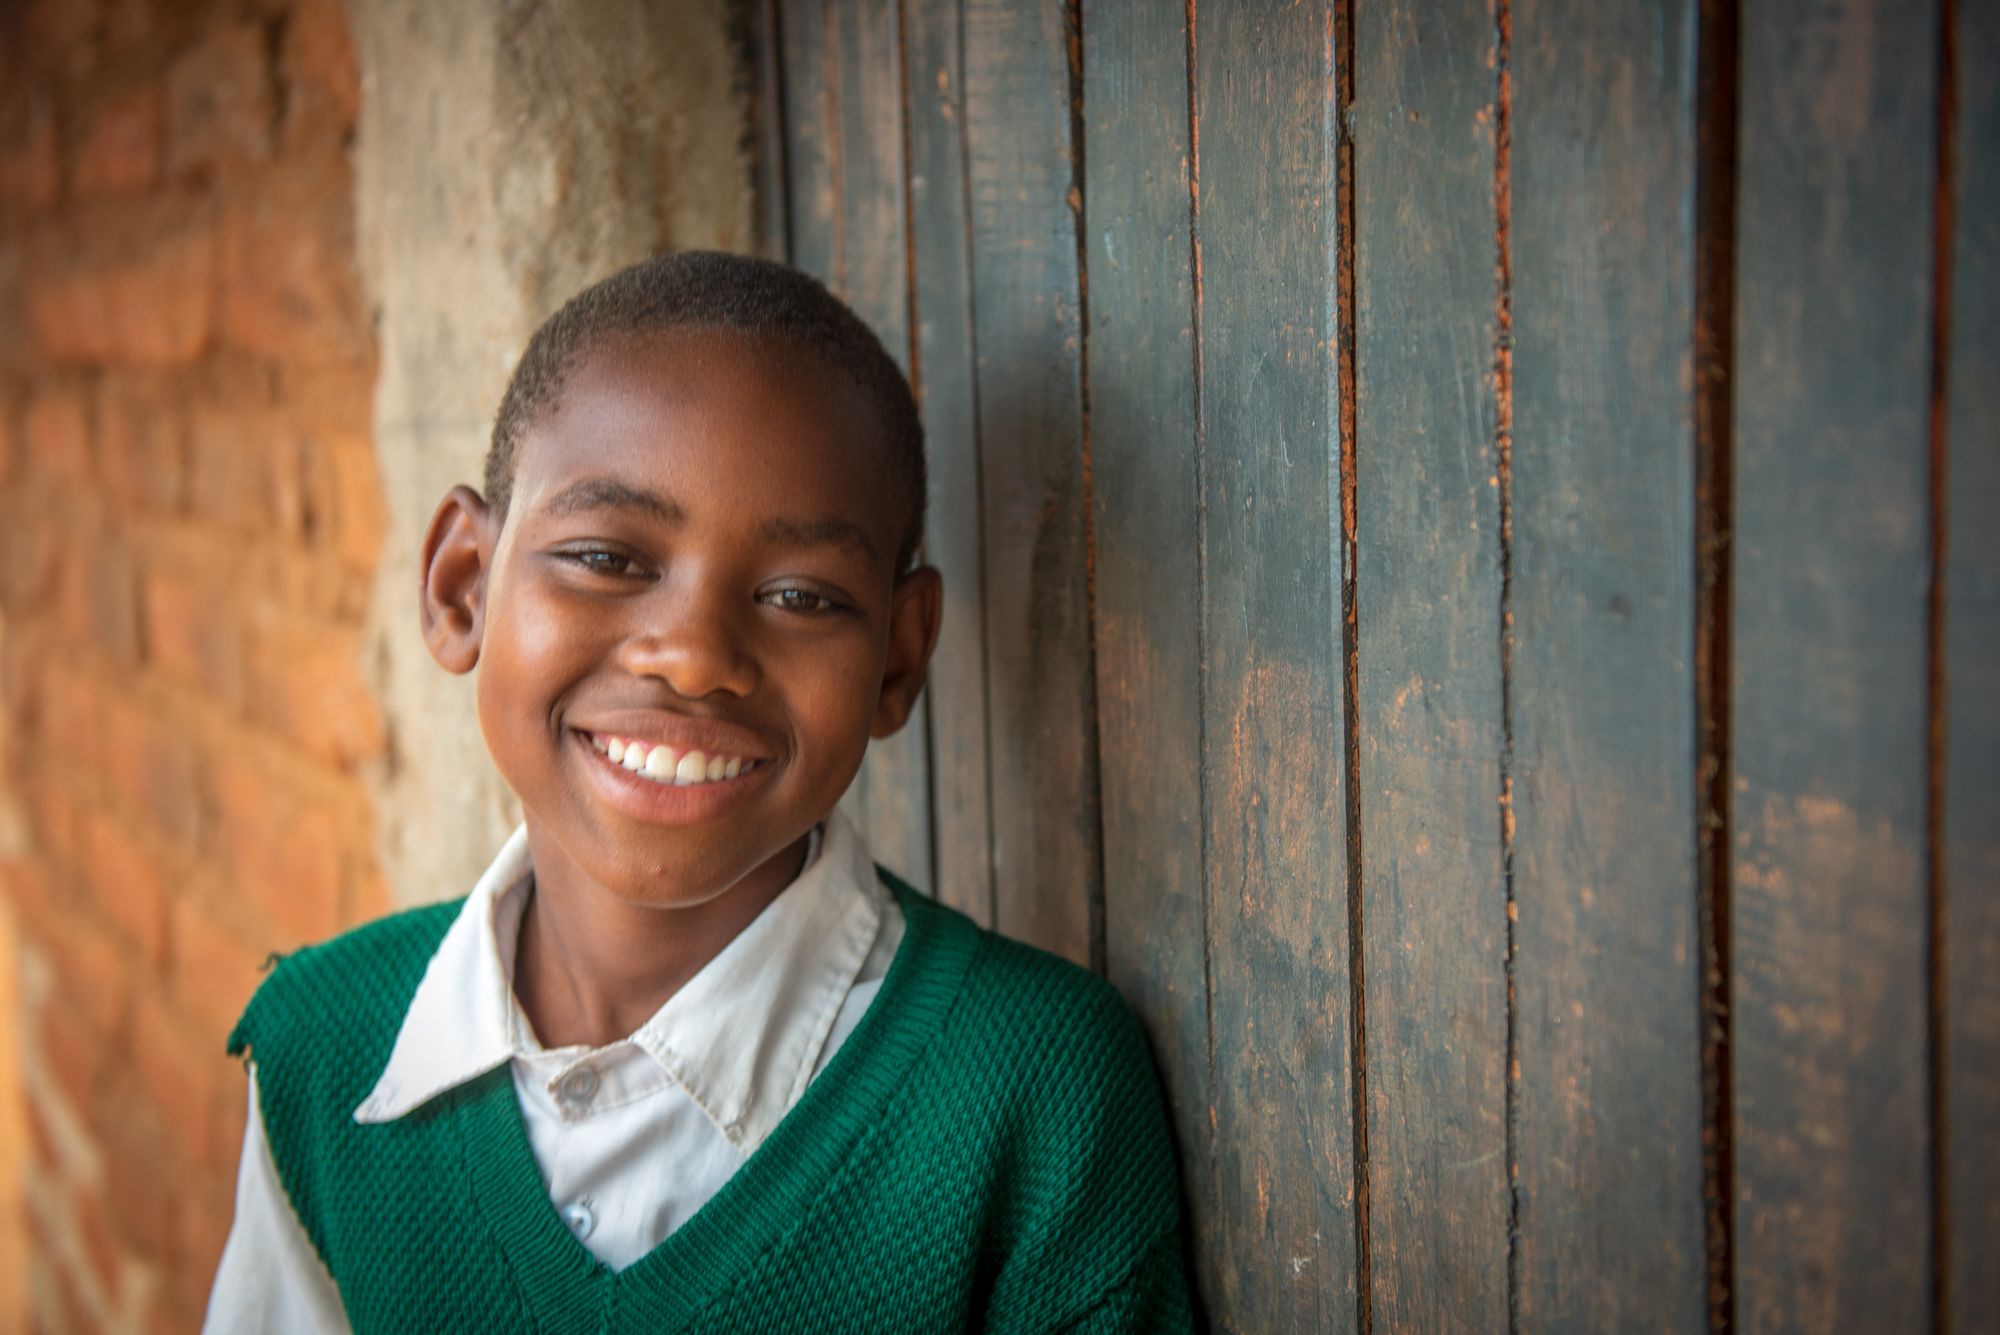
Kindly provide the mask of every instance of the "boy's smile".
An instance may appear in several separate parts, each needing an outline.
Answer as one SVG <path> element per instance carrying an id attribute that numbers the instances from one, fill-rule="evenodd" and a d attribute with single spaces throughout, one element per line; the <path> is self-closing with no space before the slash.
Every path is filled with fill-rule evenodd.
<path id="1" fill-rule="evenodd" d="M 505 523 L 465 491 L 446 498 L 427 542 L 427 631 L 440 660 L 453 667 L 452 607 L 474 636 L 479 721 L 496 764 L 524 805 L 540 892 L 596 886 L 633 905 L 692 908 L 728 895 L 754 914 L 796 873 L 806 833 L 831 810 L 859 767 L 868 739 L 900 727 L 914 700 L 937 625 L 937 577 L 927 569 L 899 578 L 893 564 L 907 522 L 870 404 L 846 377 L 797 343 L 716 330 L 680 329 L 618 338 L 591 348 L 523 438 Z"/>

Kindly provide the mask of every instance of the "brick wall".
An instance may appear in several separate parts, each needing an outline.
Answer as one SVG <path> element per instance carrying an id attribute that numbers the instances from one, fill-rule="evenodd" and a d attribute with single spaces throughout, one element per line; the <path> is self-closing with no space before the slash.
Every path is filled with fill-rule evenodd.
<path id="1" fill-rule="evenodd" d="M 341 0 L 51 0 L 7 7 L 0 28 L 0 873 L 18 934 L 19 1082 L 27 1110 L 28 1297 L 37 1328 L 192 1330 L 228 1224 L 245 1085 L 222 1042 L 267 953 L 326 935 L 385 906 L 361 770 L 384 750 L 383 728 L 359 667 L 368 592 L 385 520 L 370 432 L 376 346 L 355 270 L 351 152 L 360 86 Z"/>

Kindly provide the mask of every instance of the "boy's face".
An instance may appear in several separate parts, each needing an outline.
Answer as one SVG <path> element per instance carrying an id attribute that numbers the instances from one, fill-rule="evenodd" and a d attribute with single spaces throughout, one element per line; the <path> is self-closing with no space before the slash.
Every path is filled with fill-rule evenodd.
<path id="1" fill-rule="evenodd" d="M 597 344 L 565 381 L 558 404 L 524 432 L 505 524 L 463 488 L 445 499 L 426 542 L 426 633 L 441 663 L 462 671 L 478 662 L 477 710 L 490 753 L 524 806 L 539 873 L 551 857 L 631 902 L 683 906 L 706 902 L 750 877 L 789 875 L 788 851 L 833 807 L 859 767 L 869 738 L 901 727 L 914 701 L 936 632 L 940 604 L 935 571 L 896 577 L 893 563 L 906 520 L 876 417 L 855 387 L 799 345 L 720 331 L 676 330 Z M 606 753 L 644 746 L 652 777 Z"/>

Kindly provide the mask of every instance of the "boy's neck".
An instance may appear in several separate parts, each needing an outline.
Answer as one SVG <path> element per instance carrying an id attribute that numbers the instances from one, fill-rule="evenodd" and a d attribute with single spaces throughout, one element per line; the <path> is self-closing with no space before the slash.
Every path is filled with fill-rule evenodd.
<path id="1" fill-rule="evenodd" d="M 809 834 L 720 895 L 696 906 L 668 908 L 634 904 L 537 856 L 534 887 L 524 911 L 516 946 L 513 985 L 516 997 L 544 1047 L 604 1046 L 627 1038 L 744 930 L 802 872 Z"/>

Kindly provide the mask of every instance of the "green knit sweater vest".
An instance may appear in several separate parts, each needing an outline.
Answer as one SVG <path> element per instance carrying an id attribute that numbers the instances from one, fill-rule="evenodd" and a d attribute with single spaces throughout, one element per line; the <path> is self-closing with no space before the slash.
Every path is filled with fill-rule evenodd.
<path id="1" fill-rule="evenodd" d="M 265 1130 L 288 1198 L 334 1278 L 355 1331 L 1167 1331 L 1192 1324 L 1181 1251 L 1176 1173 L 1155 1075 L 1135 1020 L 1108 984 L 1064 961 L 993 935 L 884 874 L 906 914 L 906 937 L 864 1018 L 768 1139 L 695 1217 L 633 1266 L 613 1273 L 574 1240 L 545 1193 L 504 1065 L 389 1124 L 358 1125 L 351 1116 L 382 1070 L 418 981 L 459 906 L 448 904 L 398 914 L 282 960 L 251 1001 L 229 1044 L 255 1057 Z"/>

